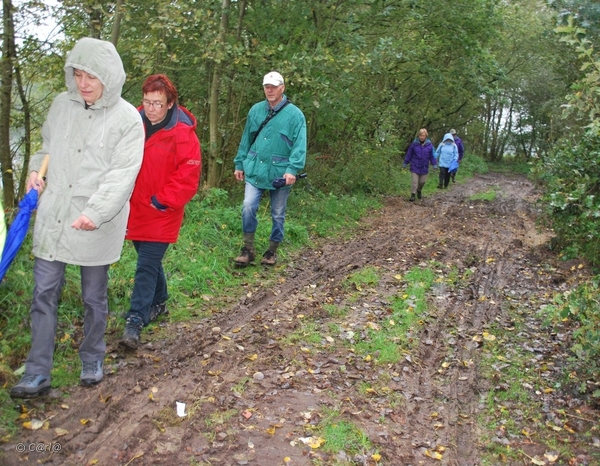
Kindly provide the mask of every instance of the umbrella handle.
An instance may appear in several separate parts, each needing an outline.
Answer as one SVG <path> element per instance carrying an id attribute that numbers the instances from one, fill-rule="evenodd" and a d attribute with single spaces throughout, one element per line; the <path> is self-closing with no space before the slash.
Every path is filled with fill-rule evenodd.
<path id="1" fill-rule="evenodd" d="M 38 177 L 41 178 L 45 178 L 46 173 L 48 168 L 49 160 L 49 154 L 46 154 L 43 160 L 40 168 L 38 172 Z"/>

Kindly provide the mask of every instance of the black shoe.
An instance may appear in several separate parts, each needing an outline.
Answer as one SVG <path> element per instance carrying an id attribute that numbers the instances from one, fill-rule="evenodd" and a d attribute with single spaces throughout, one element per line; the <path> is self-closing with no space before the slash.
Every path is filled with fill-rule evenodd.
<path id="1" fill-rule="evenodd" d="M 124 333 L 122 338 L 119 342 L 120 345 L 124 346 L 129 349 L 137 349 L 140 343 L 140 337 L 143 326 L 144 326 L 143 321 L 140 317 L 136 316 L 129 316 L 126 321 Z"/>
<path id="2" fill-rule="evenodd" d="M 417 198 L 420 199 L 422 198 L 422 193 L 421 191 L 417 191 Z"/>
<path id="3" fill-rule="evenodd" d="M 248 248 L 244 246 L 241 251 L 240 255 L 234 259 L 236 266 L 241 267 L 246 267 L 249 263 L 253 261 L 255 257 L 255 250 Z"/>
<path id="4" fill-rule="evenodd" d="M 441 184 L 437 186 L 438 189 L 442 189 L 443 187 Z"/>
<path id="5" fill-rule="evenodd" d="M 455 178 L 453 175 L 452 180 L 452 182 L 455 183 Z"/>
<path id="6" fill-rule="evenodd" d="M 29 374 L 25 373 L 17 384 L 9 392 L 11 398 L 23 398 L 27 399 L 34 398 L 47 394 L 51 389 L 51 381 L 50 377 L 37 374 Z"/>
<path id="7" fill-rule="evenodd" d="M 150 309 L 150 316 L 149 318 L 150 322 L 154 322 L 159 316 L 168 314 L 168 310 L 166 306 L 166 301 L 165 303 L 153 305 Z"/>
<path id="8" fill-rule="evenodd" d="M 416 194 L 412 193 L 410 198 L 409 201 L 411 202 L 415 201 L 416 197 L 415 199 L 415 195 Z"/>
<path id="9" fill-rule="evenodd" d="M 271 266 L 275 265 L 277 260 L 277 256 L 276 253 L 270 250 L 267 250 L 264 254 L 261 260 L 261 264 L 263 265 L 267 265 Z"/>
<path id="10" fill-rule="evenodd" d="M 82 385 L 87 386 L 92 386 L 98 384 L 103 378 L 103 360 L 88 362 L 82 360 L 82 368 L 80 376 L 80 380 Z"/>

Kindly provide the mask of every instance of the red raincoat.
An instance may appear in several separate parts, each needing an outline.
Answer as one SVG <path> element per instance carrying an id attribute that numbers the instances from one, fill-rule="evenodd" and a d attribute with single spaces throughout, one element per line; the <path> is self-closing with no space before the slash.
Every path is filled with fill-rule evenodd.
<path id="1" fill-rule="evenodd" d="M 201 171 L 201 152 L 200 143 L 195 132 L 197 123 L 195 117 L 185 108 L 177 106 L 167 126 L 154 133 L 146 140 L 142 165 L 136 180 L 130 203 L 131 208 L 127 228 L 126 239 L 131 240 L 171 243 L 176 243 L 183 219 L 185 206 L 197 192 Z M 160 205 L 168 207 L 163 212 L 152 206 L 151 201 L 153 196 Z M 141 106 L 139 111 L 144 115 Z"/>

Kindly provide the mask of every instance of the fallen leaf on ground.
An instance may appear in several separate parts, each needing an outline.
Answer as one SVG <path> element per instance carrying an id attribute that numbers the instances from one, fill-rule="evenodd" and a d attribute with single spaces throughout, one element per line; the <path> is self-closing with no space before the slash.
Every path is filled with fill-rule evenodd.
<path id="1" fill-rule="evenodd" d="M 493 335 L 487 332 L 483 332 L 483 338 L 488 341 L 492 341 L 496 340 L 496 337 Z"/>
<path id="2" fill-rule="evenodd" d="M 428 450 L 425 451 L 425 456 L 438 460 L 442 460 L 443 459 L 443 455 L 437 452 L 432 452 Z"/>
<path id="3" fill-rule="evenodd" d="M 307 437 L 303 438 L 298 439 L 313 449 L 317 449 L 325 443 L 325 439 L 324 439 L 320 437 Z"/>
<path id="4" fill-rule="evenodd" d="M 31 421 L 24 422 L 23 425 L 26 429 L 33 430 L 37 430 L 41 428 L 44 424 L 44 422 L 40 420 L 36 419 L 31 419 Z"/>

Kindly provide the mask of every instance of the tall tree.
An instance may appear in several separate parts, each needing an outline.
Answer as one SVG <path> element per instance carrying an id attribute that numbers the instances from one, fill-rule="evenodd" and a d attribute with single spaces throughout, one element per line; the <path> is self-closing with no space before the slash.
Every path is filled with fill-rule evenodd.
<path id="1" fill-rule="evenodd" d="M 124 0 L 117 0 L 115 7 L 115 12 L 112 31 L 111 36 L 111 41 L 115 47 L 117 46 L 120 32 L 120 29 L 123 13 L 122 11 L 123 9 Z"/>
<path id="2" fill-rule="evenodd" d="M 223 168 L 223 160 L 220 153 L 221 147 L 221 140 L 219 128 L 219 117 L 220 113 L 219 106 L 221 82 L 226 53 L 226 40 L 229 27 L 230 9 L 231 4 L 230 0 L 222 0 L 221 11 L 221 18 L 217 43 L 217 53 L 214 58 L 212 79 L 210 91 L 209 130 L 210 142 L 208 147 L 207 174 L 205 181 L 207 187 L 215 187 L 220 185 Z"/>
<path id="3" fill-rule="evenodd" d="M 13 17 L 13 13 L 14 9 L 11 0 L 3 0 L 3 32 L 2 49 L 0 95 L 0 166 L 2 170 L 3 200 L 5 207 L 16 206 L 15 199 L 12 155 L 10 143 L 10 129 L 12 101 L 13 77 L 13 62 L 16 54 Z"/>

